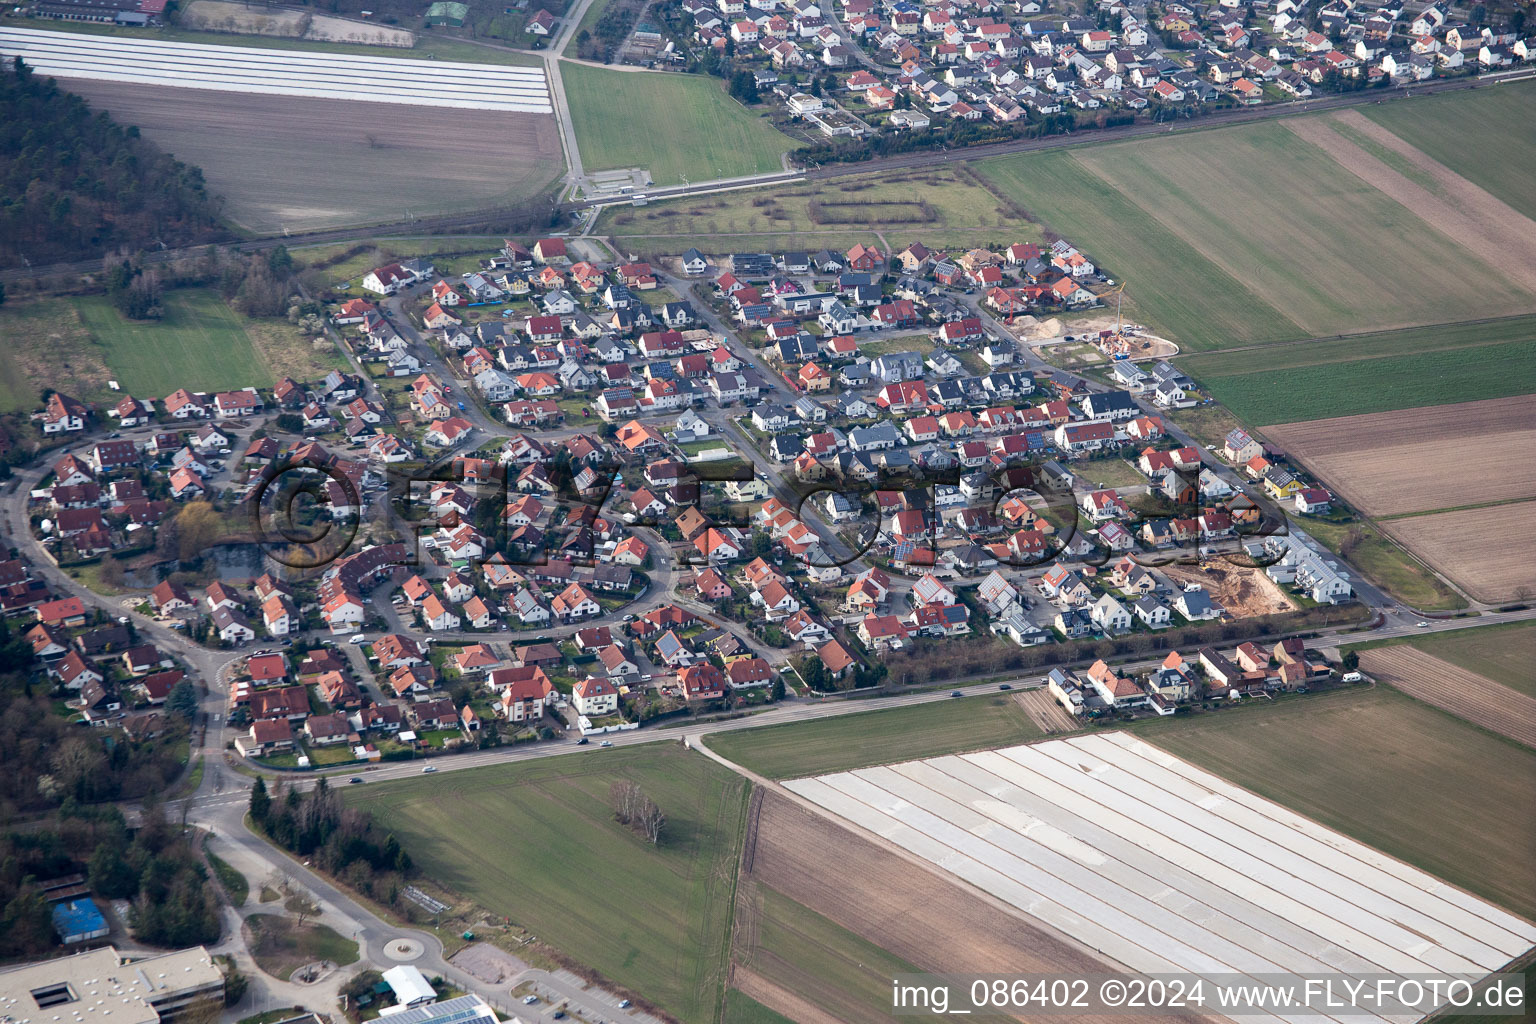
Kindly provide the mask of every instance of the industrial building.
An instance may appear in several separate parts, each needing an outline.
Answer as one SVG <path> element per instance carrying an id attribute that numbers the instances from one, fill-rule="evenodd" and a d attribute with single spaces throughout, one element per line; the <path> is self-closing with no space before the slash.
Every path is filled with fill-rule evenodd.
<path id="1" fill-rule="evenodd" d="M 77 1024 L 169 1024 L 190 1013 L 223 1008 L 224 976 L 205 948 L 200 946 L 136 960 L 125 960 L 114 947 L 107 946 L 0 971 L 0 1018 L 15 1024 L 43 1024 L 68 1018 Z"/>

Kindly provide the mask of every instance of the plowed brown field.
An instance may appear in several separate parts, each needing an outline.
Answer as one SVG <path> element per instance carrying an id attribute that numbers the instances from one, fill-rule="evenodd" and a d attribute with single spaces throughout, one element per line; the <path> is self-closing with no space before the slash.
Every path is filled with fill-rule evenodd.
<path id="1" fill-rule="evenodd" d="M 916 863 L 777 792 L 766 791 L 751 846 L 750 868 L 742 883 L 765 885 L 920 969 L 933 972 L 1074 975 L 1088 973 L 1113 973 L 1114 969 L 1083 948 Z M 786 976 L 751 980 L 754 998 L 772 1000 L 774 987 L 802 993 L 818 989 L 818 979 Z M 1127 1018 L 1087 1017 L 1083 1024 L 1128 1024 Z M 795 1017 L 795 1007 L 782 1003 L 774 1008 Z M 1201 1018 L 1158 1018 L 1165 1023 Z M 786 967 L 781 961 L 771 965 L 776 974 Z"/>
<path id="2" fill-rule="evenodd" d="M 1536 497 L 1536 402 L 1527 395 L 1500 399 L 1284 424 L 1264 428 L 1266 433 L 1351 504 L 1368 515 L 1377 516 L 1460 507 L 1473 504 Z"/>
<path id="3" fill-rule="evenodd" d="M 1370 675 L 1418 699 L 1447 711 L 1456 716 L 1529 746 L 1536 747 L 1536 699 L 1441 659 L 1407 646 L 1392 646 L 1360 652 L 1362 665 Z"/>
<path id="4" fill-rule="evenodd" d="M 124 123 L 139 126 L 147 137 L 178 158 L 201 167 L 211 190 L 227 199 L 226 214 L 239 225 L 261 232 L 397 221 L 406 211 L 418 217 L 510 203 L 537 193 L 564 169 L 555 117 L 547 115 L 236 93 L 72 79 L 68 88 Z"/>
<path id="5" fill-rule="evenodd" d="M 1443 512 L 1384 521 L 1377 524 L 1387 533 L 1421 557 L 1474 598 L 1488 603 L 1521 599 L 1536 590 L 1536 501 L 1525 501 L 1483 508 Z"/>

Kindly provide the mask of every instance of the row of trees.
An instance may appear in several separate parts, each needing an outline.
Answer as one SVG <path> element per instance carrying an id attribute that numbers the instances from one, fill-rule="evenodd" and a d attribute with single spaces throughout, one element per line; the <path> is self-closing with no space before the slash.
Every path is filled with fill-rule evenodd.
<path id="1" fill-rule="evenodd" d="M 174 159 L 141 137 L 136 128 L 119 125 L 105 113 L 94 113 L 82 98 L 60 89 L 53 80 L 35 75 L 22 58 L 0 69 L 0 266 L 20 266 L 24 258 L 38 264 L 121 247 L 137 249 L 161 242 L 169 246 L 194 244 L 223 234 L 216 220 L 218 201 L 208 193 L 201 170 Z"/>

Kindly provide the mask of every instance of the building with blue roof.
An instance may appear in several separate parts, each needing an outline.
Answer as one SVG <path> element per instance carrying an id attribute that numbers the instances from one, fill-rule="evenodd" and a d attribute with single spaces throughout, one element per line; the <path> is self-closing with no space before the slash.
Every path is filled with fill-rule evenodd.
<path id="1" fill-rule="evenodd" d="M 63 944 L 72 944 L 106 936 L 110 930 L 105 919 L 92 900 L 83 898 L 55 905 L 52 917 L 53 925 Z"/>

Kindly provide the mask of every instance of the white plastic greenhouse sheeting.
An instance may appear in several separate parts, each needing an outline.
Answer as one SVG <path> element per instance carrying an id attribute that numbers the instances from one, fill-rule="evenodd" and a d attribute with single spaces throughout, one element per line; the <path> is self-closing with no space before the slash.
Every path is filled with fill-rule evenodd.
<path id="1" fill-rule="evenodd" d="M 177 43 L 143 39 L 0 27 L 0 52 L 21 56 L 32 68 L 45 75 L 232 92 L 531 113 L 553 113 L 543 68 L 470 64 L 304 51 Z"/>
<path id="2" fill-rule="evenodd" d="M 1022 909 L 1133 970 L 1145 973 L 1268 974 L 1342 971 L 1352 973 L 1485 973 L 1498 969 L 1536 943 L 1536 926 L 1125 734 L 1106 734 L 842 773 L 785 783 L 789 789 Z"/>

